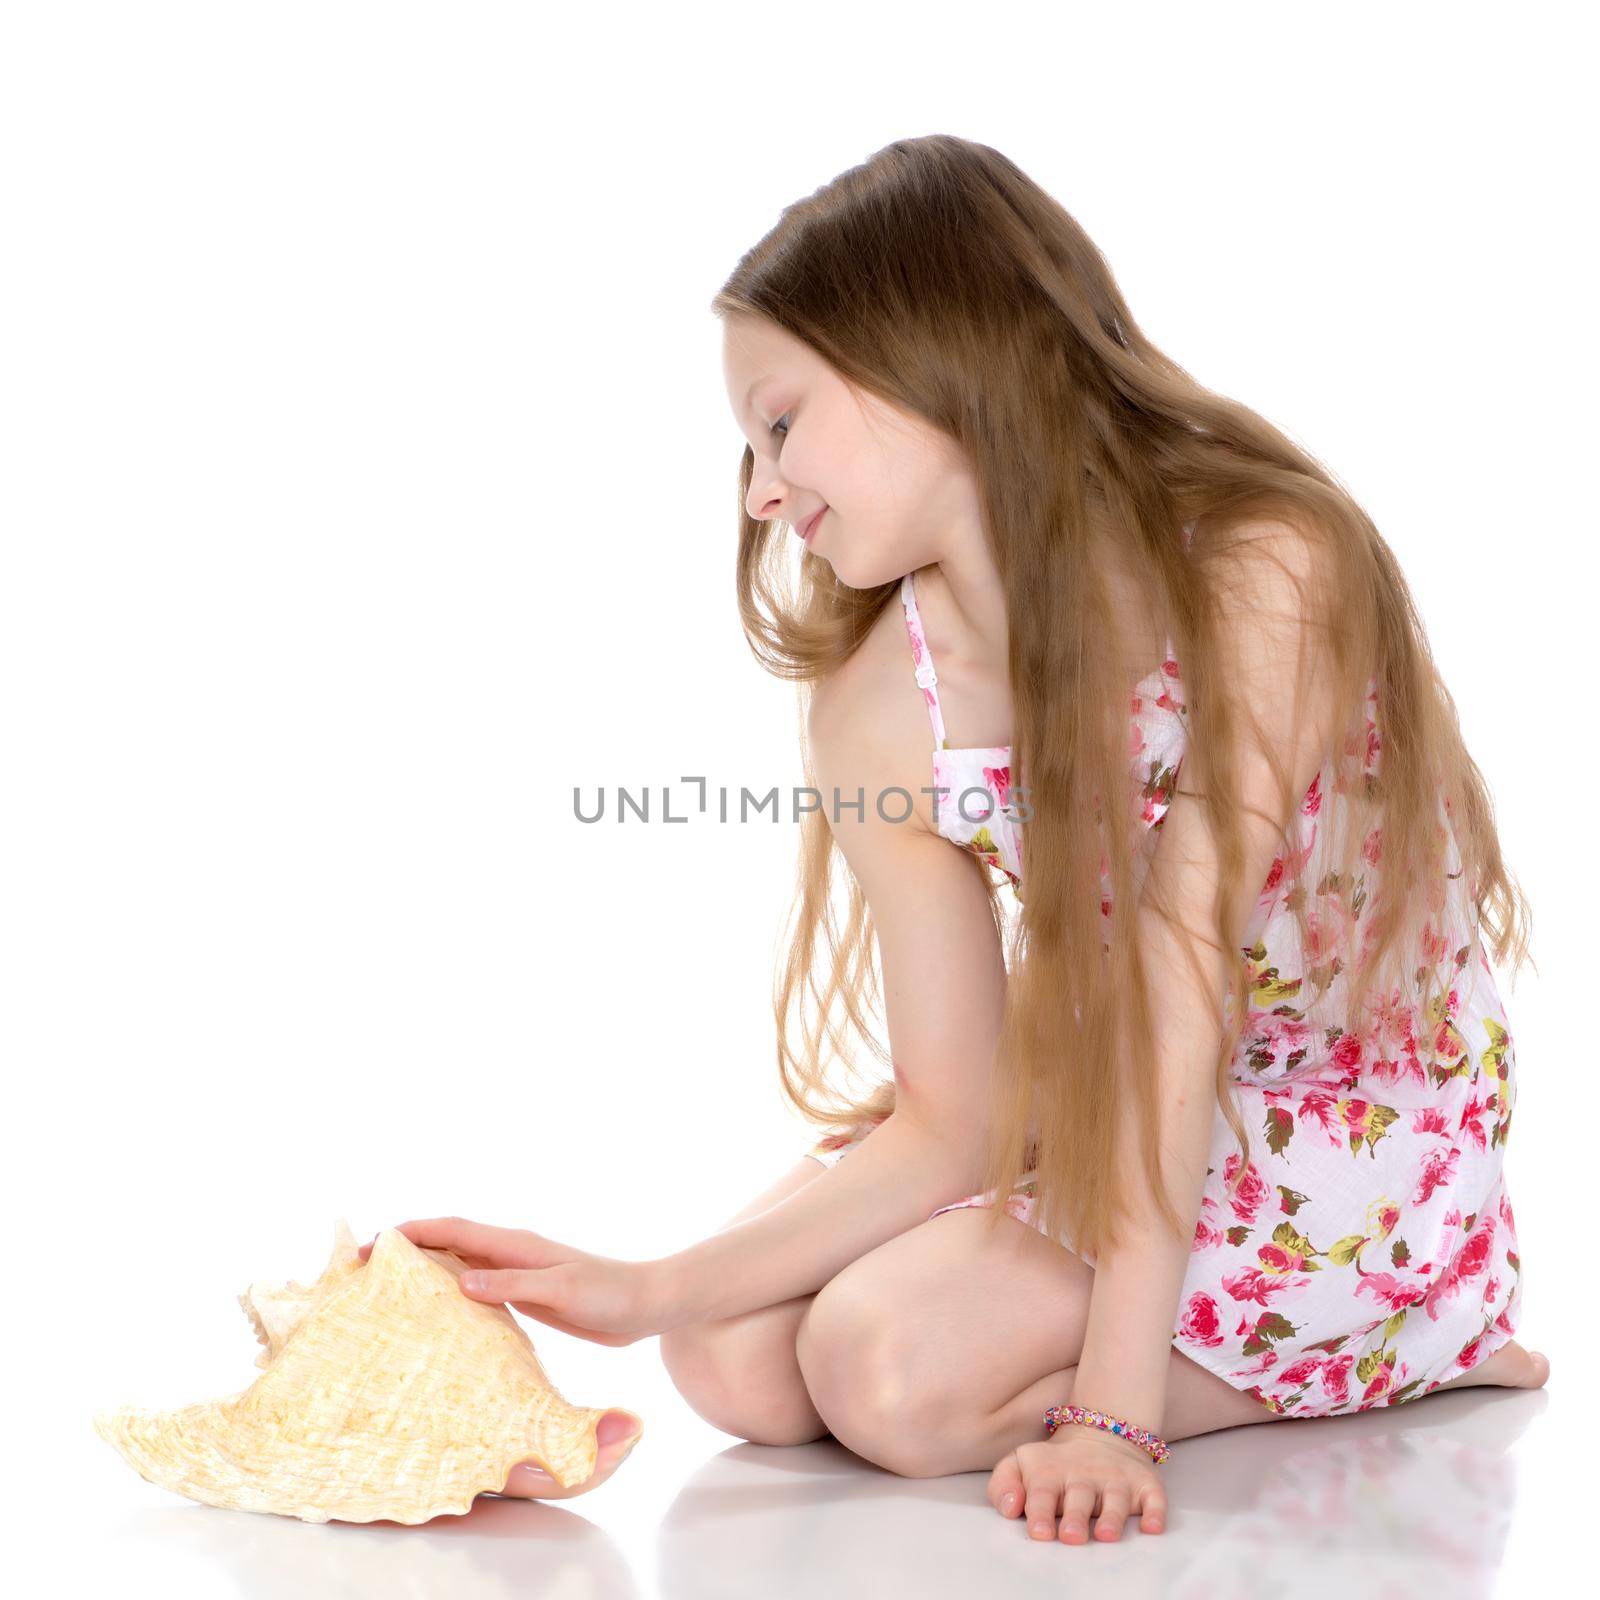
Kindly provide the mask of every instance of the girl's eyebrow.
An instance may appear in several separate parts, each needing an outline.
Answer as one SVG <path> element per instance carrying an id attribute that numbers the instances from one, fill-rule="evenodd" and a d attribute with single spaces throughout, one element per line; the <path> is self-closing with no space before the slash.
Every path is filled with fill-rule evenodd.
<path id="1" fill-rule="evenodd" d="M 757 389 L 772 378 L 772 374 L 762 374 L 753 381 L 746 391 L 743 404 L 747 415 L 750 415 L 750 402 Z"/>
<path id="2" fill-rule="evenodd" d="M 759 376 L 750 384 L 745 393 L 743 404 L 745 416 L 751 421 L 759 425 L 760 420 L 751 409 L 751 400 L 758 388 L 772 380 L 773 374 L 767 373 Z"/>

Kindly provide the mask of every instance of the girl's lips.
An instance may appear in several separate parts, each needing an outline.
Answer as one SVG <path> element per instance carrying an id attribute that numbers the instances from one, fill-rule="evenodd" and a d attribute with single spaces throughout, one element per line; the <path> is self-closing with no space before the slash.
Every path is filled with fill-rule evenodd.
<path id="1" fill-rule="evenodd" d="M 803 526 L 802 536 L 803 542 L 809 543 L 827 508 L 823 507 L 809 519 Z"/>

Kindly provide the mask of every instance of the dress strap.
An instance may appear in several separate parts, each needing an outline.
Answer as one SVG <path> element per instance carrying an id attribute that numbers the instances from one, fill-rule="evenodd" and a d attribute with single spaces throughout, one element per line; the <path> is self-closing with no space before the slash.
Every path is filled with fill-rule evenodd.
<path id="1" fill-rule="evenodd" d="M 916 603 L 912 573 L 908 572 L 902 578 L 901 595 L 915 668 L 915 681 L 923 691 L 935 737 L 935 752 L 947 747 L 945 728 L 937 692 L 937 676 L 925 637 L 919 610 Z"/>

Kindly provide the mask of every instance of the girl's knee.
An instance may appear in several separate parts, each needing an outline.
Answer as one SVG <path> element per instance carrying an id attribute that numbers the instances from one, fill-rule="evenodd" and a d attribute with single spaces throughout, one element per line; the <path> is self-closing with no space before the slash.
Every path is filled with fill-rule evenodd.
<path id="1" fill-rule="evenodd" d="M 682 1325 L 660 1335 L 662 1361 L 676 1388 L 699 1417 L 723 1431 L 755 1444 L 788 1445 L 810 1442 L 826 1436 L 827 1429 L 808 1394 L 794 1353 L 793 1314 L 788 1333 L 754 1313 L 722 1323 Z"/>

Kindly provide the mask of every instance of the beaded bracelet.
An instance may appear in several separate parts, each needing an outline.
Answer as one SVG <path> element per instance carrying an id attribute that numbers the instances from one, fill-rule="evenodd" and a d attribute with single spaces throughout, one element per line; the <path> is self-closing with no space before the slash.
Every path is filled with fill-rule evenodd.
<path id="1" fill-rule="evenodd" d="M 1166 1461 L 1171 1453 L 1167 1443 L 1157 1435 L 1122 1419 L 1071 1404 L 1051 1406 L 1043 1416 L 1048 1435 L 1053 1434 L 1058 1426 L 1067 1422 L 1083 1424 L 1099 1428 L 1124 1438 L 1147 1452 L 1157 1464 Z"/>

